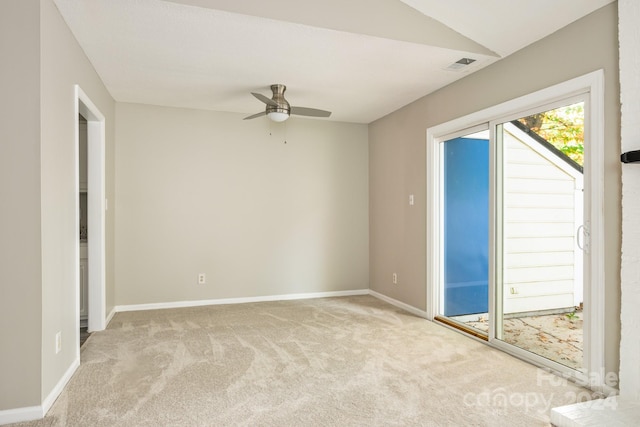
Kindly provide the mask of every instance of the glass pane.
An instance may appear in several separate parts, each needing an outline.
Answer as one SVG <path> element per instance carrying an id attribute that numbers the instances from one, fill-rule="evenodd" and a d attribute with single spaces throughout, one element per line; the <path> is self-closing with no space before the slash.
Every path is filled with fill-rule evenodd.
<path id="1" fill-rule="evenodd" d="M 501 239 L 501 279 L 499 293 L 501 300 L 497 312 L 502 314 L 496 329 L 496 337 L 508 343 L 575 369 L 581 368 L 583 364 L 582 337 L 583 254 L 578 246 L 576 237 L 583 223 L 583 190 L 584 104 L 580 103 L 543 112 L 499 125 L 496 139 L 501 142 L 499 149 L 502 156 L 502 180 L 498 196 L 502 208 L 499 235 Z"/>
<path id="2" fill-rule="evenodd" d="M 561 152 L 565 156 L 572 160 L 581 167 L 584 165 L 584 103 L 580 102 L 564 107 L 558 108 L 518 119 L 516 125 L 521 124 L 520 128 L 534 136 L 541 138 L 543 143 L 548 143 Z"/>
<path id="3" fill-rule="evenodd" d="M 488 131 L 478 134 L 473 134 L 443 142 L 443 216 L 444 220 L 443 253 L 444 266 L 443 289 L 443 315 L 484 332 L 488 332 L 487 316 L 488 308 L 488 298 L 489 176 L 489 134 Z"/>

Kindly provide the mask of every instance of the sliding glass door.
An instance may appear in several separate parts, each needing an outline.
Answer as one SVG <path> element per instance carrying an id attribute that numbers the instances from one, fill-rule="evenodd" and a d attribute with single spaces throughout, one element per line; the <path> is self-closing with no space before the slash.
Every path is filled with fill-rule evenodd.
<path id="1" fill-rule="evenodd" d="M 436 212 L 438 252 L 436 259 L 438 289 L 435 319 L 521 355 L 528 354 L 542 364 L 552 363 L 574 370 L 583 369 L 583 301 L 585 270 L 584 256 L 588 237 L 584 224 L 584 165 L 586 96 L 578 96 L 519 113 L 507 115 L 474 128 L 452 133 L 438 140 L 436 189 L 438 205 Z"/>
<path id="2" fill-rule="evenodd" d="M 576 369 L 583 368 L 583 250 L 581 246 L 584 214 L 583 154 L 584 148 L 584 100 L 568 100 L 557 105 L 494 124 L 497 162 L 495 197 L 496 215 L 495 219 L 496 251 L 495 262 L 497 277 L 496 285 L 495 338 L 549 360 Z"/>

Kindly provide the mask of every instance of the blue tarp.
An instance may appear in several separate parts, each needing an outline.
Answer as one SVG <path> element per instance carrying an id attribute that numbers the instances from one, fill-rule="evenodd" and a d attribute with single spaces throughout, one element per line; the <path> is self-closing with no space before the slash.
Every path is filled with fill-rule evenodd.
<path id="1" fill-rule="evenodd" d="M 488 312 L 488 248 L 489 226 L 489 141 L 480 139 L 458 138 L 444 142 L 444 273 L 444 316 L 450 316 Z"/>

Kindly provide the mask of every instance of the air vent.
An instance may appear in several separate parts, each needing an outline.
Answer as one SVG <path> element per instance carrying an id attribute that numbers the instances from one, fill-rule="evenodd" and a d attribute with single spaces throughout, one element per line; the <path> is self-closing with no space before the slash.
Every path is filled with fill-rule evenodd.
<path id="1" fill-rule="evenodd" d="M 457 71 L 461 70 L 465 68 L 477 60 L 470 58 L 461 58 L 461 59 L 450 65 L 446 68 L 446 70 L 453 71 Z"/>
<path id="2" fill-rule="evenodd" d="M 477 60 L 474 59 L 468 58 L 463 58 L 457 61 L 456 60 L 456 64 L 467 65 L 469 65 Z"/>

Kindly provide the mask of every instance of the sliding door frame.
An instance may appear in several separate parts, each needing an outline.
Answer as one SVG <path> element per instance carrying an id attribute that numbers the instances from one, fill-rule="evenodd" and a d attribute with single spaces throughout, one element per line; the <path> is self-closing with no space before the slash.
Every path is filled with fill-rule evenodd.
<path id="1" fill-rule="evenodd" d="M 426 141 L 427 167 L 427 247 L 426 274 L 427 316 L 431 321 L 440 314 L 442 296 L 440 290 L 443 272 L 441 251 L 443 224 L 441 207 L 442 197 L 441 144 L 452 136 L 463 134 L 479 127 L 489 127 L 491 141 L 495 141 L 495 123 L 504 117 L 539 108 L 580 95 L 586 96 L 585 113 L 585 138 L 589 144 L 584 166 L 584 182 L 589 191 L 585 198 L 585 217 L 591 221 L 585 224 L 588 230 L 589 252 L 585 257 L 589 263 L 584 285 L 584 340 L 583 351 L 584 357 L 583 370 L 578 371 L 507 344 L 495 339 L 495 319 L 490 319 L 489 344 L 513 355 L 566 376 L 572 377 L 595 390 L 602 390 L 604 386 L 604 163 L 604 72 L 599 70 L 579 77 L 427 129 Z M 490 318 L 496 311 L 495 262 L 489 262 L 490 286 L 489 308 Z M 490 163 L 490 187 L 495 190 L 496 186 L 495 164 Z M 494 260 L 497 242 L 495 233 L 490 233 L 489 244 Z M 492 203 L 490 214 L 492 221 L 496 221 L 497 209 Z M 495 147 L 490 147 L 490 162 L 496 162 Z"/>

